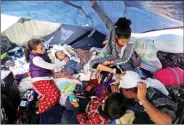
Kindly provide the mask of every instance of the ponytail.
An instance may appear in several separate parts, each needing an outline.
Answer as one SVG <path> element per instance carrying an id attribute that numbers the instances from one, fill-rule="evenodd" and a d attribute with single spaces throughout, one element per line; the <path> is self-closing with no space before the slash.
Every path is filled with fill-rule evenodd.
<path id="1" fill-rule="evenodd" d="M 27 45 L 24 50 L 25 57 L 27 62 L 29 62 L 29 58 L 30 52 L 31 51 Z"/>
<path id="2" fill-rule="evenodd" d="M 131 35 L 131 29 L 130 24 L 131 26 L 131 20 L 124 18 L 119 18 L 115 24 L 117 27 L 115 30 L 116 34 L 119 38 L 124 38 L 129 39 Z"/>
<path id="3" fill-rule="evenodd" d="M 123 29 L 125 28 L 129 28 L 131 24 L 131 20 L 130 20 L 125 17 L 123 18 L 119 18 L 115 24 L 117 26 Z"/>
<path id="4" fill-rule="evenodd" d="M 31 51 L 36 49 L 36 46 L 42 42 L 40 39 L 33 39 L 29 40 L 27 45 L 26 46 L 24 50 L 25 57 L 27 62 L 29 62 L 29 56 Z"/>

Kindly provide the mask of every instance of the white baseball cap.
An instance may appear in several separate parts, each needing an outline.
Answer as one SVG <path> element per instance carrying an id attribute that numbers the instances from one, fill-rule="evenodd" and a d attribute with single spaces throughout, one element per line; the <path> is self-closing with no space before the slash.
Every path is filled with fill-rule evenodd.
<path id="1" fill-rule="evenodd" d="M 126 73 L 123 77 L 122 75 L 120 82 L 119 87 L 120 88 L 128 89 L 136 87 L 138 84 L 139 81 L 140 83 L 141 79 L 137 73 L 133 71 L 126 71 Z"/>
<path id="2" fill-rule="evenodd" d="M 142 80 L 136 72 L 132 71 L 126 71 L 126 73 L 123 77 L 122 75 L 120 82 L 119 87 L 120 88 L 128 89 L 133 88 L 137 86 L 139 82 L 141 82 L 145 83 L 147 88 L 150 87 L 154 88 L 158 90 L 164 94 L 167 95 L 169 94 L 163 83 L 162 83 L 159 81 L 158 80 L 149 78 L 145 80 Z"/>

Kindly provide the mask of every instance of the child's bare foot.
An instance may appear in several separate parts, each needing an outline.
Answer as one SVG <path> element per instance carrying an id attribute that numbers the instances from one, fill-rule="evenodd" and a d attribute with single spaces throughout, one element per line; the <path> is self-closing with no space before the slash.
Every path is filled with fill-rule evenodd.
<path id="1" fill-rule="evenodd" d="M 40 104 L 42 101 L 36 101 L 35 107 L 38 108 Z"/>

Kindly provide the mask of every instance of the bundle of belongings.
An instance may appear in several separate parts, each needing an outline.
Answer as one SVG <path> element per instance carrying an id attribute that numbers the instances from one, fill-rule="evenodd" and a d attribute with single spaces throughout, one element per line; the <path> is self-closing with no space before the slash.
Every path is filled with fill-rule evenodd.
<path id="1" fill-rule="evenodd" d="M 161 119 L 166 119 L 166 122 L 171 121 L 171 123 L 183 123 L 184 110 L 184 82 L 183 73 L 184 73 L 182 65 L 175 63 L 171 65 L 165 62 L 169 60 L 168 54 L 162 54 L 165 52 L 157 52 L 161 67 L 159 68 L 157 64 L 151 63 L 151 58 L 147 59 L 144 55 L 140 56 L 145 60 L 141 64 L 132 70 L 125 70 L 119 66 L 110 65 L 110 68 L 115 69 L 115 72 L 100 71 L 93 67 L 91 67 L 91 62 L 107 56 L 106 55 L 102 48 L 91 48 L 91 50 L 74 49 L 70 46 L 65 44 L 66 45 L 51 45 L 47 51 L 52 63 L 58 65 L 62 64 L 62 66 L 52 71 L 52 77 L 59 91 L 60 96 L 54 105 L 51 106 L 41 113 L 38 113 L 39 106 L 42 102 L 39 97 L 39 94 L 32 84 L 29 67 L 29 63 L 25 61 L 25 58 L 21 51 L 25 49 L 21 47 L 16 47 L 8 53 L 16 53 L 12 57 L 10 54 L 2 67 L 1 66 L 2 71 L 5 75 L 5 71 L 10 71 L 13 79 L 17 81 L 16 83 L 19 94 L 19 101 L 15 112 L 15 109 L 9 112 L 14 112 L 14 118 L 11 122 L 18 124 L 26 124 L 31 123 L 36 124 L 40 123 L 47 124 L 128 124 L 151 123 L 161 122 L 155 118 L 154 114 L 150 113 L 148 106 L 152 107 L 152 111 L 159 114 Z M 145 94 L 146 101 L 141 101 L 141 90 L 139 90 L 139 84 L 146 87 Z M 180 60 L 183 54 L 178 54 L 177 59 Z M 6 111 L 4 115 L 4 123 L 8 122 L 5 120 Z M 8 95 L 3 94 L 3 99 Z M 145 62 L 152 64 L 147 66 Z M 3 104 L 5 107 L 5 103 L 3 100 Z M 20 54 L 20 57 L 15 55 Z M 153 69 L 154 66 L 158 68 Z M 163 60 L 165 56 L 166 60 Z M 65 60 L 67 57 L 67 63 Z M 13 105 L 15 102 L 11 102 Z M 139 50 L 137 53 L 140 54 Z M 4 81 L 6 81 L 4 77 Z"/>
<path id="2" fill-rule="evenodd" d="M 145 38 L 143 39 L 134 39 L 134 42 L 124 46 L 119 50 L 114 49 L 112 46 L 105 45 L 104 48 L 91 47 L 90 49 L 73 48 L 72 46 L 65 44 L 60 45 L 56 44 L 52 45 L 48 44 L 44 51 L 44 45 L 48 43 L 38 39 L 33 39 L 29 41 L 35 42 L 39 51 L 33 47 L 27 59 L 26 55 L 27 47 L 22 47 L 14 45 L 8 44 L 9 50 L 3 47 L 3 53 L 1 56 L 1 73 L 4 76 L 1 76 L 2 102 L 2 123 L 31 124 L 118 124 L 149 124 L 153 123 L 162 124 L 184 124 L 184 53 L 174 53 L 162 51 L 156 48 L 152 39 Z M 111 55 L 115 52 L 115 57 Z M 111 51 L 111 47 L 115 50 Z M 121 54 L 116 54 L 117 51 Z M 109 46 L 110 49 L 105 48 Z"/>

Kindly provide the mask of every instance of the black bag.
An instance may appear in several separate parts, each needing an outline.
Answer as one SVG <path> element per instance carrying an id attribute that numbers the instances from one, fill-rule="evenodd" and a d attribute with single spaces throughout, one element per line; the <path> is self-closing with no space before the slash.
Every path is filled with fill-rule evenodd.
<path id="1" fill-rule="evenodd" d="M 162 68 L 171 67 L 179 67 L 184 70 L 184 64 L 183 66 L 184 62 L 184 53 L 168 53 L 160 51 L 158 51 L 157 54 L 157 56 L 161 63 L 162 64 Z"/>
<path id="2" fill-rule="evenodd" d="M 18 106 L 20 103 L 20 97 L 18 87 L 18 83 L 14 78 L 12 73 L 10 72 L 5 78 L 1 79 L 1 99 L 2 99 L 1 101 L 2 105 L 1 110 L 4 111 L 4 118 L 2 118 L 2 122 L 8 123 L 10 124 L 14 123 L 16 119 L 16 115 Z"/>
<path id="3" fill-rule="evenodd" d="M 169 86 L 171 87 L 166 87 L 169 93 L 172 98 L 178 105 L 178 109 L 176 113 L 177 118 L 175 122 L 173 123 L 176 124 L 183 124 L 184 122 L 184 87 L 176 86 Z"/>
<path id="4" fill-rule="evenodd" d="M 13 124 L 14 123 L 16 119 L 16 115 L 17 109 L 15 109 L 12 103 L 8 97 L 6 95 L 2 94 L 1 95 L 1 105 L 2 103 L 1 108 L 2 112 L 1 121 L 2 124 Z"/>
<path id="5" fill-rule="evenodd" d="M 20 98 L 18 86 L 18 81 L 14 79 L 13 73 L 11 71 L 5 78 L 1 80 L 1 92 L 5 95 L 6 95 L 9 100 L 10 100 L 13 105 L 14 108 L 17 109 L 19 104 L 20 104 Z"/>

